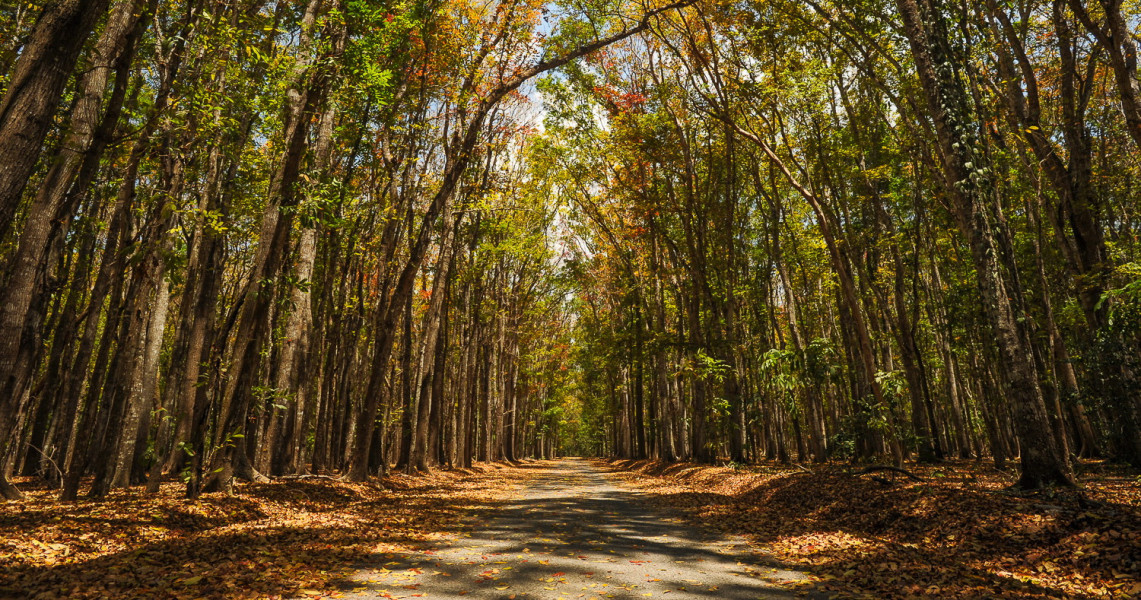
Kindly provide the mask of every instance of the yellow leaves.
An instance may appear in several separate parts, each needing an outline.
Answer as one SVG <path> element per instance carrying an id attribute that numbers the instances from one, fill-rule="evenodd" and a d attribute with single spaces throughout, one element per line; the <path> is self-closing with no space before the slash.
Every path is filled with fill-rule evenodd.
<path id="1" fill-rule="evenodd" d="M 38 540 L 33 539 L 32 543 L 52 555 L 67 556 L 70 552 L 69 546 L 65 544 L 53 543 L 44 543 Z"/>
<path id="2" fill-rule="evenodd" d="M 1058 568 L 1056 564 L 1050 561 L 1046 561 L 1038 565 L 1036 568 L 1039 572 L 1051 573 L 1055 572 Z"/>

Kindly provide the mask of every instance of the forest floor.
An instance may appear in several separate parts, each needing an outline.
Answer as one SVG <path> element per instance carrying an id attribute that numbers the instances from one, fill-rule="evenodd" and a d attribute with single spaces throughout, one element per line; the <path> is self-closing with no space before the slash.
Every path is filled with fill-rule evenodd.
<path id="1" fill-rule="evenodd" d="M 0 598 L 315 598 L 322 597 L 551 599 L 664 598 L 1141 598 L 1141 479 L 1097 463 L 1084 465 L 1082 490 L 1017 495 L 1006 490 L 1014 477 L 969 461 L 913 468 L 923 482 L 883 472 L 857 476 L 841 465 L 812 465 L 808 471 L 773 465 L 735 468 L 647 462 L 565 460 L 528 462 L 515 466 L 483 464 L 472 470 L 437 471 L 425 476 L 394 475 L 375 484 L 351 484 L 323 478 L 239 485 L 235 497 L 209 493 L 194 501 L 182 499 L 180 483 L 165 483 L 159 495 L 118 489 L 104 502 L 56 503 L 54 491 L 22 479 L 26 501 L 0 503 Z"/>
<path id="2" fill-rule="evenodd" d="M 532 476 L 529 470 L 494 464 L 480 464 L 471 470 L 436 471 L 426 476 L 393 475 L 375 484 L 355 484 L 317 478 L 235 485 L 236 495 L 206 494 L 193 501 L 182 498 L 182 483 L 164 483 L 159 494 L 146 494 L 139 488 L 115 491 L 104 501 L 55 502 L 58 492 L 26 480 L 17 480 L 28 499 L 0 503 L 0 597 L 33 600 L 105 598 L 267 598 L 328 596 L 337 586 L 332 582 L 353 572 L 356 562 L 398 555 L 466 528 L 475 515 L 473 511 L 509 497 Z"/>
<path id="3" fill-rule="evenodd" d="M 0 504 L 0 597 L 39 599 L 74 598 L 346 598 L 629 599 L 650 597 L 739 599 L 809 597 L 792 586 L 808 579 L 752 552 L 743 539 L 682 522 L 675 511 L 664 515 L 645 506 L 642 492 L 619 489 L 605 467 L 580 458 L 555 461 L 532 461 L 513 466 L 490 464 L 471 471 L 439 471 L 427 476 L 392 476 L 377 486 L 313 479 L 238 486 L 236 495 L 206 494 L 194 502 L 180 498 L 181 486 L 168 483 L 158 495 L 120 489 L 104 502 L 56 503 L 52 489 L 32 489 L 23 481 L 28 500 Z"/>
<path id="4" fill-rule="evenodd" d="M 1023 495 L 1008 490 L 1017 474 L 966 461 L 912 468 L 922 481 L 882 472 L 857 475 L 842 465 L 815 465 L 805 469 L 777 465 L 735 468 L 639 461 L 613 461 L 606 463 L 628 489 L 644 494 L 649 505 L 683 511 L 688 520 L 714 524 L 728 533 L 746 534 L 753 547 L 775 559 L 812 574 L 808 589 L 843 598 L 1141 598 L 1141 477 L 1097 462 L 1084 464 L 1079 491 L 1050 490 Z"/>

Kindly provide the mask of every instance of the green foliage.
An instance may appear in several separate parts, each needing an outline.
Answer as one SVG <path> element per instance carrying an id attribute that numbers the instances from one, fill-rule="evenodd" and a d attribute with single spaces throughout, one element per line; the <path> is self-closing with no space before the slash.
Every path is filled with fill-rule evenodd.
<path id="1" fill-rule="evenodd" d="M 1119 268 L 1118 275 L 1124 282 L 1122 286 L 1105 291 L 1098 307 L 1107 311 L 1106 325 L 1097 331 L 1091 347 L 1083 359 L 1091 375 L 1092 392 L 1089 396 L 1090 404 L 1095 408 L 1116 416 L 1106 426 L 1116 455 L 1141 465 L 1141 449 L 1134 447 L 1131 435 L 1141 424 L 1141 411 L 1137 408 L 1136 400 L 1141 394 L 1137 379 L 1128 375 L 1141 372 L 1141 264 L 1127 263 Z"/>
<path id="2" fill-rule="evenodd" d="M 875 375 L 875 379 L 890 407 L 894 407 L 904 403 L 908 397 L 907 382 L 904 372 L 900 370 L 892 371 L 877 371 Z"/>
<path id="3" fill-rule="evenodd" d="M 725 361 L 709 356 L 704 349 L 698 349 L 694 354 L 693 359 L 685 363 L 682 368 L 681 373 L 686 376 L 692 377 L 697 380 L 708 382 L 720 383 L 724 381 L 730 370 L 729 364 Z"/>
<path id="4" fill-rule="evenodd" d="M 376 106 L 382 106 L 389 103 L 395 68 L 400 69 L 403 63 L 409 60 L 409 38 L 414 32 L 421 31 L 425 24 L 422 13 L 424 2 L 390 2 L 386 0 L 349 0 L 345 5 L 345 13 L 329 16 L 341 20 L 350 30 L 349 42 L 344 54 L 345 86 L 361 98 L 366 98 Z"/>

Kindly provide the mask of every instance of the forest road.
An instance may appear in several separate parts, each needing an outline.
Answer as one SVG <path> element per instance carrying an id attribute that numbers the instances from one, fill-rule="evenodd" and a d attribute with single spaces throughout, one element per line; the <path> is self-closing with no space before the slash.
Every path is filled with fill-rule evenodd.
<path id="1" fill-rule="evenodd" d="M 764 564 L 764 557 L 752 554 L 743 539 L 730 537 L 686 524 L 679 518 L 651 509 L 640 492 L 619 488 L 602 469 L 581 458 L 527 463 L 538 472 L 515 497 L 482 512 L 474 525 L 455 538 L 436 541 L 411 553 L 378 557 L 374 564 L 365 565 L 339 584 L 345 598 L 462 598 L 532 600 L 587 599 L 759 599 L 802 598 L 810 596 L 788 586 L 806 575 Z"/>

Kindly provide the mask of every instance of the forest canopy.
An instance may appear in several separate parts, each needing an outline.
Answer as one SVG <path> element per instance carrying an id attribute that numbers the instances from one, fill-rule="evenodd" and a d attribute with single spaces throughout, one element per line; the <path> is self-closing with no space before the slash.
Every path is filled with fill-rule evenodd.
<path id="1" fill-rule="evenodd" d="M 1141 5 L 1132 0 L 580 1 L 353 0 L 53 0 L 0 4 L 0 494 L 17 499 L 16 477 L 41 477 L 68 499 L 180 477 L 191 496 L 244 479 L 323 473 L 359 482 L 386 472 L 569 454 L 737 463 L 845 460 L 886 465 L 986 457 L 1002 470 L 1017 458 L 1021 487 L 1076 484 L 1075 465 L 1092 458 L 1141 464 L 1141 262 L 1138 257 L 1141 96 L 1137 51 Z"/>

